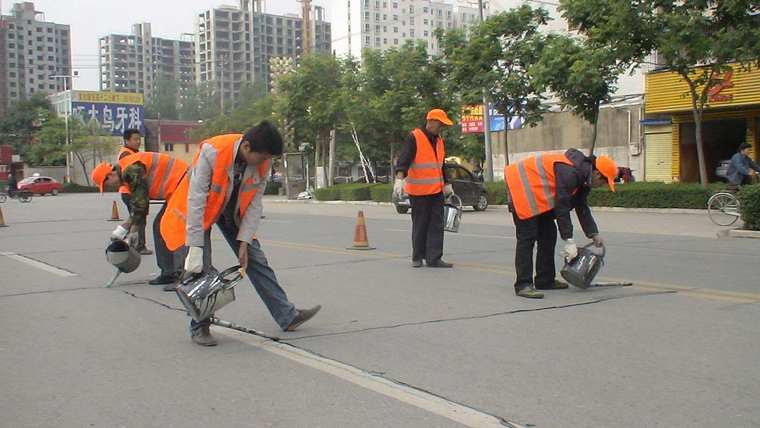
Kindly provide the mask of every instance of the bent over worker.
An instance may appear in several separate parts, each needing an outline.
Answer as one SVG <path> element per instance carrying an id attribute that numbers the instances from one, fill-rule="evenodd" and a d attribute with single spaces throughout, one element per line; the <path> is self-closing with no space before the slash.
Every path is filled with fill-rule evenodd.
<path id="1" fill-rule="evenodd" d="M 139 153 L 141 142 L 141 135 L 139 129 L 126 129 L 123 134 L 123 145 L 120 149 L 117 155 L 117 162 L 127 156 Z M 143 255 L 149 255 L 153 252 L 146 247 L 146 238 L 145 227 L 138 229 L 138 240 L 135 248 Z M 129 190 L 129 186 L 123 183 L 118 190 L 130 216 L 132 209 L 132 196 Z"/>
<path id="2" fill-rule="evenodd" d="M 118 240 L 127 238 L 133 246 L 139 245 L 139 231 L 145 229 L 150 200 L 169 200 L 189 168 L 188 164 L 165 154 L 150 152 L 140 152 L 120 158 L 116 165 L 101 163 L 91 173 L 92 180 L 102 191 L 106 188 L 126 187 L 131 199 L 131 209 L 129 219 L 113 231 L 111 237 Z M 160 234 L 160 223 L 166 209 L 166 201 L 153 221 L 153 232 L 157 263 L 161 271 L 159 276 L 148 283 L 152 285 L 167 285 L 163 291 L 174 291 L 173 285 L 178 278 L 181 270 L 183 254 L 175 254 L 167 248 Z"/>
<path id="3" fill-rule="evenodd" d="M 445 144 L 440 134 L 444 127 L 454 124 L 442 109 L 433 109 L 427 114 L 425 127 L 414 129 L 407 139 L 403 147 L 396 166 L 396 178 L 394 182 L 394 193 L 398 196 L 404 192 L 409 195 L 412 212 L 412 266 L 416 268 L 423 266 L 423 259 L 430 268 L 451 268 L 453 265 L 442 260 L 444 237 L 444 197 L 453 194 L 452 186 L 446 183 L 446 178 L 443 167 L 445 158 Z"/>
<path id="4" fill-rule="evenodd" d="M 529 298 L 543 298 L 543 293 L 537 290 L 563 289 L 569 287 L 563 282 L 557 281 L 554 256 L 557 239 L 557 227 L 564 244 L 561 254 L 566 260 L 573 260 L 579 252 L 573 238 L 573 227 L 569 212 L 574 209 L 584 233 L 597 246 L 602 246 L 603 242 L 587 201 L 590 188 L 606 184 L 614 191 L 614 180 L 617 174 L 617 166 L 613 160 L 605 156 L 587 157 L 577 149 L 569 149 L 563 154 L 539 154 L 505 167 L 505 180 L 508 190 L 509 204 L 516 230 L 517 241 L 515 259 L 516 274 L 515 291 L 518 296 Z M 533 268 L 533 250 L 537 242 L 535 279 Z"/>
<path id="5" fill-rule="evenodd" d="M 297 309 L 288 299 L 286 293 L 280 286 L 255 234 L 259 226 L 263 208 L 262 200 L 271 165 L 271 156 L 282 154 L 283 142 L 279 132 L 270 122 L 264 121 L 243 134 L 220 135 L 203 141 L 192 163 L 189 180 L 184 181 L 170 202 L 161 225 L 161 232 L 170 250 L 188 245 L 185 267 L 186 272 L 198 273 L 211 269 L 211 226 L 216 224 L 230 247 L 237 254 L 239 262 L 274 319 L 283 331 L 292 331 L 313 317 L 322 308 L 318 306 L 305 310 Z M 218 343 L 210 334 L 210 318 L 200 322 L 190 321 L 191 339 L 197 344 L 204 346 L 214 346 Z"/>

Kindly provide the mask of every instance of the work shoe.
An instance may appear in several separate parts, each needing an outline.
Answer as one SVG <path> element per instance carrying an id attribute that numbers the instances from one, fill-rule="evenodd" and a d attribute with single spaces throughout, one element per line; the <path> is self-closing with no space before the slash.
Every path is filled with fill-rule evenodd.
<path id="1" fill-rule="evenodd" d="M 215 346 L 219 343 L 210 335 L 210 326 L 204 326 L 198 329 L 197 329 L 191 333 L 191 338 L 193 342 L 201 346 L 206 346 L 208 347 Z"/>
<path id="2" fill-rule="evenodd" d="M 412 260 L 412 262 L 411 264 L 413 268 L 419 268 L 423 266 L 423 264 L 422 260 Z"/>
<path id="3" fill-rule="evenodd" d="M 176 280 L 170 283 L 166 283 L 162 288 L 163 291 L 168 292 L 172 292 L 176 291 L 178 284 Z"/>
<path id="4" fill-rule="evenodd" d="M 176 274 L 169 274 L 161 273 L 159 276 L 153 279 L 148 282 L 149 285 L 159 285 L 172 284 L 176 282 L 177 278 Z"/>
<path id="5" fill-rule="evenodd" d="M 541 292 L 536 290 L 533 285 L 529 285 L 531 286 L 526 286 L 516 291 L 516 294 L 521 297 L 527 298 L 538 299 L 542 299 L 545 295 Z"/>
<path id="6" fill-rule="evenodd" d="M 536 289 L 543 290 L 553 290 L 568 289 L 569 285 L 566 283 L 558 280 L 554 280 L 553 282 L 546 284 L 540 285 L 536 284 Z"/>
<path id="7" fill-rule="evenodd" d="M 445 262 L 444 261 L 440 259 L 436 261 L 431 263 L 428 263 L 427 266 L 433 268 L 452 268 L 453 264 Z"/>
<path id="8" fill-rule="evenodd" d="M 138 250 L 139 254 L 142 255 L 152 255 L 153 253 L 154 252 L 146 247 L 143 248 Z"/>
<path id="9" fill-rule="evenodd" d="M 298 327 L 306 322 L 315 316 L 321 309 L 321 305 L 318 305 L 312 308 L 303 310 L 299 309 L 296 316 L 290 324 L 285 330 L 289 332 L 295 331 Z"/>

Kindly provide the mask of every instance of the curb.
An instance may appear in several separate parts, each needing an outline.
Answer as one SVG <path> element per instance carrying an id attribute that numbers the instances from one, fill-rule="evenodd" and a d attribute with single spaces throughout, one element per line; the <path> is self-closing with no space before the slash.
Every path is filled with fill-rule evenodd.
<path id="1" fill-rule="evenodd" d="M 739 229 L 732 229 L 727 231 L 728 237 L 735 238 L 743 238 L 756 239 L 760 239 L 760 231 L 756 231 Z"/>

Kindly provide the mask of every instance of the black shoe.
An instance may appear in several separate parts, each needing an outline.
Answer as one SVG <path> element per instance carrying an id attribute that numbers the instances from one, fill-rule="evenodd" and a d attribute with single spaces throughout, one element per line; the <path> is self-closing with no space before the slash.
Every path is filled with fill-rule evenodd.
<path id="1" fill-rule="evenodd" d="M 541 285 L 537 284 L 535 288 L 541 290 L 553 290 L 568 289 L 569 287 L 570 286 L 566 283 L 561 281 L 555 280 L 552 282 L 547 284 Z"/>
<path id="2" fill-rule="evenodd" d="M 536 290 L 533 285 L 525 286 L 517 290 L 516 289 L 516 294 L 521 297 L 527 298 L 538 299 L 542 299 L 545 295 L 541 292 Z"/>
<path id="3" fill-rule="evenodd" d="M 308 321 L 316 315 L 321 309 L 321 305 L 318 305 L 312 308 L 303 310 L 297 310 L 297 315 L 290 324 L 285 330 L 289 332 L 295 331 L 298 327 Z"/>
<path id="4" fill-rule="evenodd" d="M 144 248 L 138 249 L 139 254 L 142 255 L 152 255 L 153 253 L 154 252 L 146 247 L 142 247 Z"/>
<path id="5" fill-rule="evenodd" d="M 423 264 L 422 260 L 412 260 L 412 262 L 411 264 L 413 268 L 419 268 L 423 266 Z"/>
<path id="6" fill-rule="evenodd" d="M 431 263 L 428 263 L 427 266 L 433 268 L 452 268 L 453 264 L 445 262 L 440 259 L 436 261 Z"/>
<path id="7" fill-rule="evenodd" d="M 191 333 L 191 338 L 193 342 L 199 345 L 208 347 L 217 346 L 218 342 L 210 334 L 210 326 L 205 326 L 196 330 Z"/>
<path id="8" fill-rule="evenodd" d="M 167 274 L 161 273 L 159 276 L 153 279 L 148 282 L 149 285 L 159 285 L 172 284 L 176 282 L 177 278 L 176 274 Z"/>

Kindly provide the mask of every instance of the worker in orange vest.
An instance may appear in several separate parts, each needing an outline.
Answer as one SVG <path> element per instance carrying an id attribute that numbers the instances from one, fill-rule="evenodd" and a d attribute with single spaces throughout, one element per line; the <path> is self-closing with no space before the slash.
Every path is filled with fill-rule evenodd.
<path id="1" fill-rule="evenodd" d="M 453 123 L 442 109 L 433 109 L 426 115 L 426 125 L 422 128 L 414 129 L 407 139 L 403 147 L 396 166 L 396 176 L 393 193 L 398 197 L 404 192 L 409 195 L 412 212 L 412 267 L 422 267 L 424 259 L 428 267 L 439 268 L 451 268 L 453 265 L 442 260 L 444 235 L 444 197 L 450 196 L 453 192 L 452 186 L 447 183 L 444 171 L 445 147 L 443 139 L 440 135 L 445 126 L 451 126 Z"/>
<path id="2" fill-rule="evenodd" d="M 117 155 L 117 162 L 125 157 L 140 152 L 141 136 L 139 129 L 126 129 L 123 134 L 123 145 L 120 149 Z M 145 231 L 145 227 L 141 227 L 138 231 L 138 242 L 135 248 L 143 255 L 149 255 L 153 252 L 146 247 Z M 121 196 L 122 200 L 130 214 L 132 210 L 132 197 L 129 191 L 129 186 L 123 183 L 118 190 Z"/>
<path id="3" fill-rule="evenodd" d="M 505 180 L 508 192 L 508 204 L 514 220 L 517 241 L 515 259 L 516 274 L 515 291 L 518 296 L 529 298 L 543 298 L 543 293 L 537 290 L 566 289 L 568 285 L 555 279 L 556 272 L 554 257 L 558 229 L 564 244 L 561 254 L 567 262 L 573 259 L 579 254 L 573 238 L 573 227 L 569 212 L 574 209 L 584 233 L 597 246 L 603 246 L 603 241 L 587 202 L 587 197 L 591 188 L 607 184 L 611 190 L 615 190 L 614 181 L 617 175 L 617 166 L 613 160 L 605 156 L 587 157 L 577 149 L 569 149 L 563 154 L 538 154 L 505 167 Z M 537 242 L 535 279 L 533 268 L 533 250 Z"/>
<path id="4" fill-rule="evenodd" d="M 164 154 L 152 152 L 139 152 L 121 158 L 116 164 L 102 163 L 92 170 L 91 177 L 102 193 L 106 188 L 120 188 L 126 186 L 130 196 L 132 209 L 128 220 L 113 231 L 111 237 L 116 240 L 128 239 L 131 245 L 138 245 L 139 231 L 145 229 L 150 200 L 169 200 L 188 170 L 189 165 L 183 161 Z M 160 234 L 160 223 L 166 209 L 166 201 L 153 222 L 153 232 L 157 263 L 161 271 L 159 276 L 148 283 L 152 285 L 165 285 L 164 291 L 174 291 L 174 284 L 178 279 L 181 270 L 183 253 L 176 254 L 168 249 Z"/>
<path id="5" fill-rule="evenodd" d="M 292 331 L 313 317 L 322 308 L 318 306 L 304 310 L 298 309 L 289 301 L 285 292 L 280 286 L 255 235 L 261 220 L 263 209 L 262 201 L 271 166 L 271 157 L 282 155 L 283 145 L 282 138 L 277 128 L 266 120 L 243 134 L 220 135 L 203 141 L 192 163 L 190 179 L 183 181 L 169 205 L 161 224 L 161 233 L 171 251 L 185 245 L 188 249 L 185 265 L 185 272 L 199 273 L 211 268 L 211 227 L 216 224 L 228 244 L 238 256 L 239 263 L 245 270 L 254 287 L 275 320 L 283 331 Z M 218 343 L 210 334 L 210 319 L 199 322 L 190 320 L 191 339 L 197 344 L 204 346 L 214 346 Z"/>

